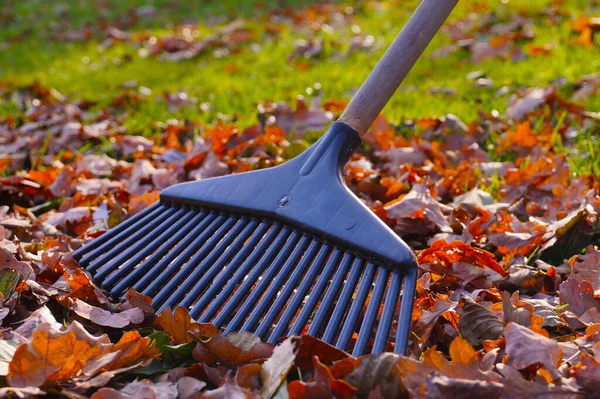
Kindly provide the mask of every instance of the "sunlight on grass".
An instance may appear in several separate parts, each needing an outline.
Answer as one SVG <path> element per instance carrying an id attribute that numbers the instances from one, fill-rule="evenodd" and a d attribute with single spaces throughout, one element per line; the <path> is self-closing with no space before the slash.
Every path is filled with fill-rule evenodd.
<path id="1" fill-rule="evenodd" d="M 287 61 L 296 40 L 305 36 L 286 28 L 278 39 L 258 39 L 256 52 L 246 46 L 237 54 L 217 59 L 208 53 L 184 62 L 170 62 L 138 57 L 137 48 L 129 44 L 119 44 L 107 50 L 102 49 L 99 42 L 71 43 L 50 41 L 44 28 L 56 25 L 54 15 L 58 14 L 70 22 L 69 28 L 74 29 L 97 21 L 99 16 L 108 21 L 117 19 L 133 7 L 146 2 L 110 2 L 111 7 L 100 11 L 90 8 L 83 0 L 49 6 L 45 1 L 10 2 L 21 19 L 0 29 L 0 37 L 9 37 L 28 30 L 27 16 L 39 16 L 40 21 L 24 39 L 11 42 L 0 59 L 0 79 L 24 86 L 35 79 L 62 92 L 105 103 L 118 94 L 125 82 L 133 80 L 152 90 L 153 95 L 184 90 L 202 102 L 210 103 L 214 112 L 206 114 L 196 110 L 195 116 L 210 123 L 215 114 L 237 115 L 243 125 L 253 123 L 257 104 L 266 100 L 293 102 L 295 97 L 306 93 L 306 89 L 320 82 L 324 98 L 350 98 L 415 8 L 416 1 L 392 1 L 379 4 L 357 2 L 354 23 L 364 33 L 376 37 L 376 49 L 373 53 L 355 52 L 347 59 L 342 60 L 334 55 L 335 49 L 326 47 L 320 59 L 306 61 L 305 71 Z M 534 45 L 556 45 L 549 56 L 528 58 L 515 63 L 497 58 L 472 66 L 459 52 L 437 60 L 430 57 L 432 51 L 448 43 L 447 35 L 439 34 L 384 111 L 391 120 L 436 116 L 452 113 L 467 121 L 475 119 L 478 110 L 503 112 L 506 107 L 506 97 L 495 95 L 501 86 L 545 86 L 558 77 L 574 79 L 598 70 L 600 60 L 595 51 L 571 45 L 574 39 L 567 24 L 547 26 L 536 23 Z M 293 0 L 278 2 L 238 2 L 230 1 L 198 1 L 167 7 L 165 2 L 153 1 L 158 15 L 143 19 L 132 29 L 141 32 L 151 29 L 158 34 L 166 34 L 175 23 L 196 21 L 207 34 L 216 29 L 210 20 L 218 15 L 245 16 L 251 19 L 250 25 L 261 31 L 265 13 L 278 5 L 298 7 L 312 2 Z M 536 0 L 525 3 L 511 2 L 505 6 L 490 0 L 461 2 L 451 18 L 465 17 L 472 10 L 494 8 L 499 15 L 515 12 L 533 13 L 544 9 L 550 2 L 546 0 Z M 144 130 L 141 125 L 159 115 L 168 116 L 167 110 L 157 111 L 144 106 L 129 126 Z M 352 33 L 349 26 L 330 32 L 319 32 L 327 43 L 348 43 Z M 494 83 L 494 88 L 477 88 L 465 75 L 475 70 L 482 70 Z M 431 95 L 430 89 L 456 89 L 457 96 Z M 576 0 L 570 7 L 574 17 L 587 3 L 582 0 Z"/>

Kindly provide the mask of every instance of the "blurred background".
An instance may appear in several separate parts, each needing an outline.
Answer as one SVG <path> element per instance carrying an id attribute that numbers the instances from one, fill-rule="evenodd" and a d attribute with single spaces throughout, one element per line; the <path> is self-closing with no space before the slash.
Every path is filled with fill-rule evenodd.
<path id="1" fill-rule="evenodd" d="M 317 106 L 329 100 L 328 106 L 334 113 L 350 98 L 418 4 L 415 0 L 330 1 L 306 0 L 196 0 L 192 1 L 92 0 L 81 1 L 3 0 L 0 6 L 0 80 L 3 87 L 17 87 L 37 82 L 62 94 L 108 105 L 124 91 L 143 97 L 167 96 L 169 101 L 143 102 L 124 123 L 132 132 L 149 134 L 153 128 L 151 122 L 181 117 L 210 123 L 237 120 L 244 126 L 255 122 L 257 105 L 269 100 L 293 104 L 300 94 Z M 598 2 L 585 0 L 465 0 L 460 3 L 443 30 L 434 40 L 384 112 L 393 121 L 452 113 L 467 121 L 475 119 L 479 110 L 503 113 L 507 106 L 507 96 L 520 87 L 542 87 L 561 79 L 573 80 L 597 71 L 600 66 L 597 30 L 600 24 L 591 17 L 598 14 Z M 16 113 L 14 102 L 0 102 L 0 117 Z M 599 96 L 580 98 L 588 108 L 600 109 Z"/>

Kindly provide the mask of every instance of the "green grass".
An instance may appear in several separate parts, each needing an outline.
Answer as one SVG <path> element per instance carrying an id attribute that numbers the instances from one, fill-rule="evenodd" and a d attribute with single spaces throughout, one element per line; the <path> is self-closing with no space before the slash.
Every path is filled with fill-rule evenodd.
<path id="1" fill-rule="evenodd" d="M 350 98 L 352 90 L 359 86 L 414 9 L 416 1 L 386 1 L 377 3 L 344 1 L 339 3 L 354 5 L 356 12 L 353 23 L 376 38 L 377 50 L 372 53 L 356 52 L 343 61 L 334 57 L 332 44 L 336 42 L 345 48 L 351 35 L 351 26 L 344 26 L 330 33 L 319 32 L 326 42 L 325 54 L 319 59 L 307 61 L 310 67 L 305 71 L 287 62 L 295 40 L 311 36 L 297 29 L 285 28 L 278 39 L 256 40 L 261 47 L 257 53 L 244 46 L 241 53 L 219 58 L 206 54 L 188 61 L 171 62 L 139 57 L 135 46 L 124 43 L 105 50 L 99 48 L 100 40 L 77 43 L 58 42 L 50 37 L 57 24 L 64 24 L 73 29 L 103 20 L 114 21 L 134 7 L 152 3 L 159 14 L 142 19 L 132 30 L 140 32 L 149 30 L 159 35 L 167 33 L 171 27 L 187 20 L 196 21 L 205 35 L 218 29 L 209 23 L 215 16 L 243 17 L 249 20 L 248 24 L 261 32 L 267 12 L 279 6 L 303 7 L 315 1 L 296 0 L 270 1 L 197 0 L 188 2 L 140 1 L 94 1 L 70 0 L 55 4 L 39 0 L 7 0 L 0 9 L 0 57 L 0 80 L 16 85 L 26 85 L 36 80 L 63 93 L 105 103 L 120 93 L 123 83 L 132 80 L 152 90 L 153 95 L 182 90 L 211 105 L 211 112 L 205 113 L 197 107 L 183 110 L 188 118 L 213 123 L 218 113 L 238 117 L 242 125 L 255 123 L 256 104 L 267 100 L 291 102 L 317 83 L 321 84 L 324 98 Z M 430 52 L 450 42 L 445 35 L 438 35 L 405 81 L 404 87 L 415 86 L 413 90 L 397 92 L 383 112 L 393 121 L 454 113 L 467 122 L 477 118 L 477 110 L 505 112 L 507 97 L 495 97 L 501 86 L 544 86 L 560 76 L 572 80 L 597 71 L 600 66 L 599 50 L 573 45 L 576 37 L 570 30 L 569 22 L 549 27 L 541 11 L 550 4 L 550 0 L 536 0 L 503 4 L 494 0 L 465 1 L 461 2 L 450 19 L 461 18 L 477 7 L 494 7 L 501 17 L 516 10 L 535 17 L 535 44 L 555 43 L 556 47 L 549 56 L 530 57 L 517 63 L 495 59 L 472 65 L 460 51 L 446 58 L 431 59 Z M 166 120 L 179 114 L 170 113 L 164 103 L 147 102 L 125 124 L 135 131 L 146 131 L 148 121 Z M 495 83 L 492 89 L 478 88 L 466 78 L 468 72 L 482 70 Z M 586 0 L 569 1 L 567 21 L 586 12 Z M 448 88 L 457 90 L 455 98 L 429 94 L 430 88 Z M 586 107 L 593 110 L 600 110 L 600 97 L 592 97 Z M 0 115 L 11 112 L 10 106 L 0 105 Z M 104 3 L 111 6 L 103 8 L 97 5 Z M 24 39 L 13 39 L 23 33 Z"/>

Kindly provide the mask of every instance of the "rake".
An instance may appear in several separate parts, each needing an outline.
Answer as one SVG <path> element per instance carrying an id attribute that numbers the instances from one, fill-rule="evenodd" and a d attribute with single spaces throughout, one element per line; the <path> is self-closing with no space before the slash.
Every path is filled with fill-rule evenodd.
<path id="1" fill-rule="evenodd" d="M 174 185 L 161 192 L 159 201 L 74 252 L 74 256 L 112 296 L 121 296 L 131 287 L 153 298 L 153 307 L 158 310 L 184 305 L 199 322 L 210 322 L 226 332 L 250 331 L 271 343 L 292 334 L 309 334 L 356 356 L 388 350 L 403 354 L 407 348 L 417 276 L 417 262 L 410 248 L 347 188 L 343 179 L 343 167 L 370 126 L 459 0 L 424 0 L 353 98 L 343 114 L 313 146 L 292 160 L 273 168 Z"/>

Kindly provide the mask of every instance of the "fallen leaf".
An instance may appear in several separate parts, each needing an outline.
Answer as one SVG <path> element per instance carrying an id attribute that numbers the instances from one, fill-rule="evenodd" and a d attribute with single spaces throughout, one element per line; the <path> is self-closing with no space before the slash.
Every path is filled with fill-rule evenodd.
<path id="1" fill-rule="evenodd" d="M 103 309 L 90 305 L 85 302 L 76 299 L 70 308 L 74 312 L 79 316 L 85 319 L 89 320 L 98 325 L 113 328 L 123 328 L 133 324 L 141 324 L 144 320 L 144 312 L 138 308 L 134 308 L 118 313 L 112 313 Z"/>
<path id="2" fill-rule="evenodd" d="M 495 340 L 503 335 L 504 325 L 492 312 L 481 305 L 477 303 L 467 296 L 463 296 L 459 301 L 458 312 L 460 317 L 458 326 L 463 337 L 467 339 L 469 343 L 476 346 L 481 344 L 485 340 Z"/>
<path id="3" fill-rule="evenodd" d="M 562 303 L 564 304 L 568 304 L 568 310 L 574 313 L 578 316 L 580 316 L 587 310 L 591 308 L 598 308 L 598 303 L 594 297 L 594 290 L 592 285 L 588 280 L 579 281 L 575 279 L 568 279 L 560 285 L 559 289 L 560 293 L 559 295 Z"/>
<path id="4" fill-rule="evenodd" d="M 92 306 L 106 307 L 109 302 L 108 298 L 101 291 L 89 278 L 81 268 L 76 269 L 74 275 L 67 272 L 64 273 L 64 277 L 71 289 L 71 292 L 65 295 L 56 297 L 57 302 L 68 308 L 70 305 L 70 300 L 80 299 Z"/>
<path id="5" fill-rule="evenodd" d="M 171 311 L 170 307 L 167 307 L 157 316 L 156 323 L 160 328 L 168 334 L 174 342 L 178 344 L 191 342 L 193 339 L 191 335 L 189 335 L 190 327 L 192 321 L 186 309 L 182 307 L 175 308 L 175 311 Z"/>
<path id="6" fill-rule="evenodd" d="M 174 399 L 178 397 L 178 391 L 176 385 L 172 383 L 154 383 L 148 380 L 140 380 L 131 382 L 126 385 L 118 391 L 112 388 L 102 388 L 92 395 L 90 399 L 132 399 L 136 398 L 153 399 Z"/>
<path id="7" fill-rule="evenodd" d="M 32 267 L 29 263 L 17 260 L 11 252 L 4 248 L 0 248 L 0 269 L 10 269 L 20 273 L 24 279 L 30 278 L 34 277 L 34 271 Z"/>
<path id="8" fill-rule="evenodd" d="M 485 285 L 489 287 L 491 283 L 508 274 L 496 260 L 495 262 L 493 254 L 484 250 L 476 248 L 459 241 L 454 241 L 449 243 L 444 240 L 438 240 L 431 244 L 429 248 L 419 252 L 417 258 L 421 269 L 443 275 L 450 275 L 458 278 L 467 283 L 477 280 L 483 280 Z"/>
<path id="9" fill-rule="evenodd" d="M 546 370 L 550 373 L 553 379 L 558 379 L 560 375 L 557 368 L 561 358 L 562 352 L 556 341 L 552 340 L 534 332 L 527 328 L 514 323 L 508 323 L 505 329 L 506 345 L 506 358 L 505 363 L 518 369 L 523 369 L 537 363 L 541 363 Z"/>
<path id="10" fill-rule="evenodd" d="M 202 396 L 203 399 L 227 399 L 232 398 L 239 399 L 248 398 L 248 399 L 252 398 L 252 393 L 248 390 L 239 386 L 235 380 L 228 375 L 227 375 L 224 383 L 217 389 L 209 391 L 205 391 Z"/>
<path id="11" fill-rule="evenodd" d="M 413 186 L 410 192 L 400 200 L 394 203 L 386 204 L 385 208 L 390 218 L 409 220 L 419 224 L 428 223 L 432 223 L 438 231 L 445 232 L 453 232 L 443 211 L 449 211 L 448 207 L 440 203 L 433 198 L 428 188 L 422 184 L 418 184 Z"/>
<path id="12" fill-rule="evenodd" d="M 266 343 L 262 343 L 256 335 L 248 332 L 242 332 L 238 333 L 231 333 L 226 336 L 218 335 L 211 338 L 207 341 L 200 340 L 196 348 L 193 353 L 194 358 L 199 361 L 208 364 L 218 361 L 222 363 L 239 366 L 250 363 L 257 362 L 261 363 L 266 359 L 270 358 L 273 352 L 273 346 Z"/>
<path id="13" fill-rule="evenodd" d="M 69 326 L 67 330 L 62 331 L 49 324 L 41 324 L 35 330 L 31 341 L 18 347 L 9 366 L 9 372 L 7 378 L 10 384 L 17 387 L 40 386 L 68 380 L 83 372 L 92 375 L 100 370 L 118 369 L 143 359 L 157 354 L 157 350 L 149 346 L 150 338 L 141 338 L 138 332 L 132 332 L 125 334 L 117 344 L 110 344 L 107 336 L 93 337 L 78 322 L 74 321 Z"/>
<path id="14" fill-rule="evenodd" d="M 198 396 L 201 393 L 202 389 L 206 387 L 206 383 L 191 377 L 184 376 L 177 380 L 177 384 L 178 396 L 179 399 L 191 399 Z"/>
<path id="15" fill-rule="evenodd" d="M 314 381 L 306 383 L 302 381 L 293 381 L 288 384 L 288 394 L 291 399 L 310 398 L 328 398 L 332 397 L 339 398 L 353 398 L 356 394 L 356 389 L 346 381 L 335 379 L 327 367 L 319 361 L 317 356 L 313 356 L 314 377 Z"/>
<path id="16" fill-rule="evenodd" d="M 356 395 L 359 397 L 367 397 L 372 390 L 379 388 L 381 394 L 385 397 L 396 398 L 405 395 L 405 389 L 400 379 L 400 375 L 397 364 L 399 356 L 391 353 L 382 353 L 380 354 L 372 354 L 361 357 L 359 365 L 349 374 L 345 377 L 345 381 L 349 383 L 352 387 L 357 387 Z"/>
<path id="17" fill-rule="evenodd" d="M 285 379 L 293 365 L 296 358 L 297 349 L 296 348 L 296 338 L 290 337 L 281 343 L 273 350 L 273 354 L 262 365 L 260 371 L 260 378 L 262 382 L 262 388 L 256 394 L 264 398 L 271 398 Z M 240 381 L 238 376 L 238 382 Z"/>

